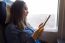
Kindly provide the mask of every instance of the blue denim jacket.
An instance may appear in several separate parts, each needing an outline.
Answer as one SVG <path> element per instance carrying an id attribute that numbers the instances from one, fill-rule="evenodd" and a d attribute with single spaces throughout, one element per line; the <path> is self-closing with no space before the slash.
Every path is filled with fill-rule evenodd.
<path id="1" fill-rule="evenodd" d="M 7 43 L 40 43 L 40 41 L 38 40 L 35 41 L 32 37 L 32 35 L 34 32 L 34 30 L 29 28 L 30 27 L 25 28 L 25 30 L 21 31 L 22 30 L 18 30 L 18 28 L 13 24 L 9 24 L 6 29 L 5 32 Z"/>

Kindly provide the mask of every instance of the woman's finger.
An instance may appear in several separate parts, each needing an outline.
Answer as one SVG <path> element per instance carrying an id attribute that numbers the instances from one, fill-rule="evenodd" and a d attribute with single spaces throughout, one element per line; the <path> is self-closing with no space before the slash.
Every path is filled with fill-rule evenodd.
<path id="1" fill-rule="evenodd" d="M 43 28 L 42 30 L 41 28 L 37 34 L 38 39 L 39 38 L 43 32 Z"/>
<path id="2" fill-rule="evenodd" d="M 42 22 L 39 26 L 37 31 L 38 31 L 42 28 L 43 28 L 42 25 L 43 27 L 43 23 Z"/>
<path id="3" fill-rule="evenodd" d="M 43 25 L 43 24 L 42 22 L 39 26 L 39 27 Z"/>

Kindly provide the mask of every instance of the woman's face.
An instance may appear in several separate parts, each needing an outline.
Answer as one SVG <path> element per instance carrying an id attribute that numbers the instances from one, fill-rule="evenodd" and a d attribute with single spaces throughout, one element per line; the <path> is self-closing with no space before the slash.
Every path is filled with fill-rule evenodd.
<path id="1" fill-rule="evenodd" d="M 23 17 L 25 17 L 25 19 L 28 14 L 28 9 L 26 4 L 24 4 L 23 13 Z"/>

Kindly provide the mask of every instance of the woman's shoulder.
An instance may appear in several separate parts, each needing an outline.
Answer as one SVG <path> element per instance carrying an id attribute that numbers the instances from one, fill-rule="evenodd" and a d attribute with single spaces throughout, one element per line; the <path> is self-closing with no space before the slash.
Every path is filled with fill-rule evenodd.
<path id="1" fill-rule="evenodd" d="M 15 29 L 17 27 L 13 24 L 8 24 L 6 27 L 7 30 L 8 28 L 11 29 Z"/>
<path id="2" fill-rule="evenodd" d="M 18 33 L 19 31 L 16 26 L 17 25 L 12 24 L 8 24 L 5 29 L 5 32 L 10 33 Z"/>

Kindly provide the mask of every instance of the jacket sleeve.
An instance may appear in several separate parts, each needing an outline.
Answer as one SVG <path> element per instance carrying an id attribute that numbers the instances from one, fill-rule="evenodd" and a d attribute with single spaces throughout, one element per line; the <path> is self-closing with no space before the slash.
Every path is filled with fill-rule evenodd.
<path id="1" fill-rule="evenodd" d="M 30 36 L 28 34 L 24 32 L 20 33 L 19 35 L 21 43 L 35 43 L 35 40 Z"/>
<path id="2" fill-rule="evenodd" d="M 15 26 L 8 26 L 6 29 L 5 33 L 7 41 L 7 43 L 35 43 L 35 40 L 25 32 L 23 31 L 21 32 L 17 30 Z"/>
<path id="3" fill-rule="evenodd" d="M 11 26 L 10 28 L 10 26 L 6 28 L 5 33 L 7 43 L 20 43 L 19 37 L 18 36 L 18 32 L 15 27 Z"/>

